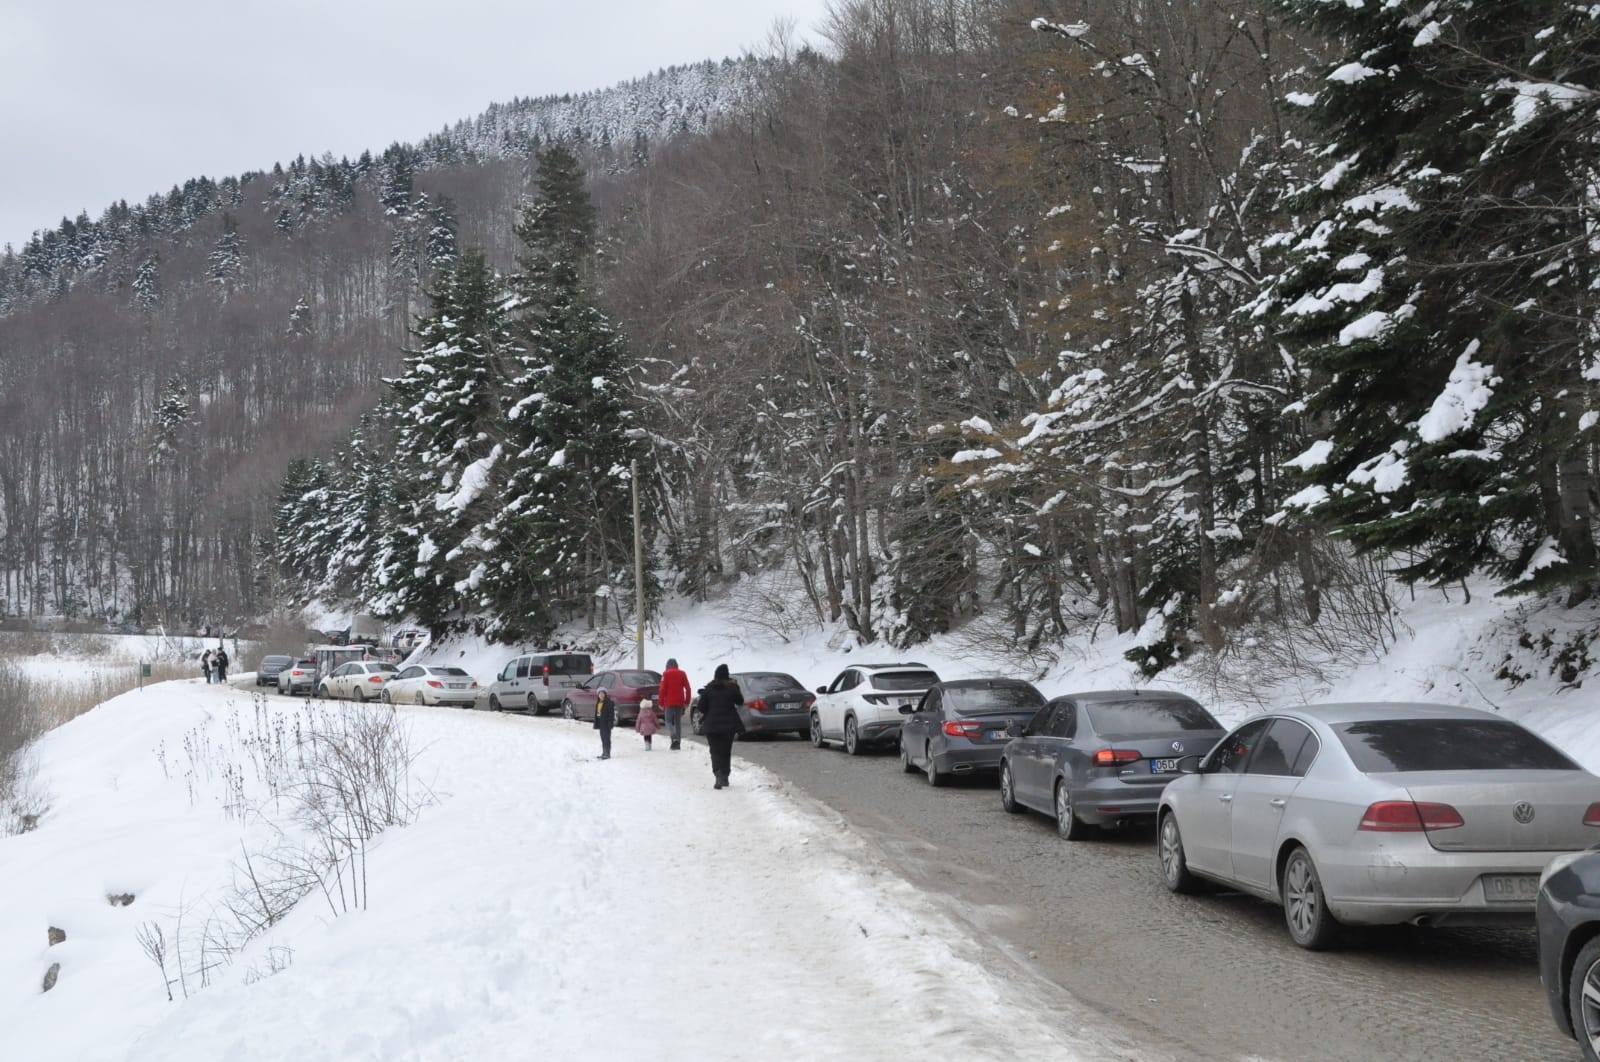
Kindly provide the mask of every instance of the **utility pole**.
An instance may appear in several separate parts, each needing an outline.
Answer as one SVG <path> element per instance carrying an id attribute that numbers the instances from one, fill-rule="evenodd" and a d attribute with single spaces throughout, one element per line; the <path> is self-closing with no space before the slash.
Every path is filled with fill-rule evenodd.
<path id="1" fill-rule="evenodd" d="M 641 513 L 638 460 L 634 459 L 631 464 L 635 566 L 636 651 L 636 668 L 641 671 L 645 669 L 644 642 L 645 603 L 643 579 L 643 559 Z"/>

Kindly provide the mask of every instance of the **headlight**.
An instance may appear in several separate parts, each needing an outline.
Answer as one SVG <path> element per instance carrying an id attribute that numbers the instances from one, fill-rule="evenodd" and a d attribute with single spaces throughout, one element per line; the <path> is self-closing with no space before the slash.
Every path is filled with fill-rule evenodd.
<path id="1" fill-rule="evenodd" d="M 1586 853 L 1581 852 L 1564 853 L 1556 856 L 1546 865 L 1541 874 L 1539 884 L 1541 891 L 1550 876 L 1570 865 Z"/>

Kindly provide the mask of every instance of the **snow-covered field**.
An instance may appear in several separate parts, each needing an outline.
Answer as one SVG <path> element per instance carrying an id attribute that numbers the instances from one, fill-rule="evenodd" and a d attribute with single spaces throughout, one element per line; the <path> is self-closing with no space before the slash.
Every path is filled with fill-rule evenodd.
<path id="1" fill-rule="evenodd" d="M 329 708 L 191 681 L 169 683 L 119 697 L 48 735 L 38 750 L 51 809 L 36 832 L 0 840 L 0 1056 L 22 1059 L 765 1058 L 1092 1057 L 1098 1040 L 1074 1015 L 1037 1008 L 1038 988 L 967 936 L 826 814 L 800 804 L 757 769 L 737 769 L 734 789 L 714 792 L 703 748 L 646 752 L 632 731 L 618 731 L 614 759 L 598 763 L 593 730 L 569 722 L 437 709 L 402 708 L 419 754 L 415 770 L 438 798 L 412 825 L 383 832 L 364 867 L 368 907 L 344 913 L 316 892 L 200 984 L 204 934 L 247 852 L 257 856 L 301 835 L 287 808 L 261 788 L 262 744 Z M 168 1003 L 162 975 L 135 937 L 150 922 L 187 950 L 185 980 Z M 49 964 L 61 963 L 56 987 L 39 991 Z M 66 941 L 48 946 L 48 927 L 64 929 Z"/>

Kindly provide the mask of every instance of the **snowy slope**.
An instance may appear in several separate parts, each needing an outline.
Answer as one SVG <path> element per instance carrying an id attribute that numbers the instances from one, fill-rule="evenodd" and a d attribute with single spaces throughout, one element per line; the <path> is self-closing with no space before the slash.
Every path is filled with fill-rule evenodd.
<path id="1" fill-rule="evenodd" d="M 569 722 L 437 709 L 402 708 L 419 754 L 417 773 L 439 798 L 414 824 L 383 832 L 367 862 L 368 909 L 339 914 L 315 893 L 200 988 L 196 977 L 168 1003 L 159 972 L 135 941 L 139 925 L 155 921 L 174 935 L 182 911 L 190 937 L 226 889 L 240 856 L 298 836 L 283 806 L 258 789 L 259 740 L 306 722 L 316 706 L 186 680 L 119 697 L 47 736 L 38 750 L 52 808 L 36 832 L 0 840 L 0 1021 L 7 1057 L 32 1059 L 689 1058 L 1082 1057 L 1101 1053 L 1077 1016 L 1030 1006 L 1040 993 L 957 928 L 830 817 L 800 805 L 757 769 L 738 769 L 733 790 L 714 792 L 703 748 L 646 753 L 632 731 L 618 731 L 616 758 L 600 764 L 592 729 Z M 57 986 L 41 995 L 40 979 L 49 963 L 61 963 Z M 47 947 L 48 926 L 64 928 L 67 941 Z M 107 902 L 116 893 L 134 893 L 130 907 Z"/>

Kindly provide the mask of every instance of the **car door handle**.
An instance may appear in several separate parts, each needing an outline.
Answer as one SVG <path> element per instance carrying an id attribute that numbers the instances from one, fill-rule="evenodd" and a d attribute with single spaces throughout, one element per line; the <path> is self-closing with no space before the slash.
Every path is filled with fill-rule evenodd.
<path id="1" fill-rule="evenodd" d="M 1233 798 L 1232 794 L 1222 794 L 1218 796 L 1219 801 L 1225 803 L 1230 803 Z"/>
<path id="2" fill-rule="evenodd" d="M 1269 804 L 1275 808 L 1281 809 L 1285 807 L 1287 801 L 1283 798 L 1274 798 L 1269 800 Z"/>

